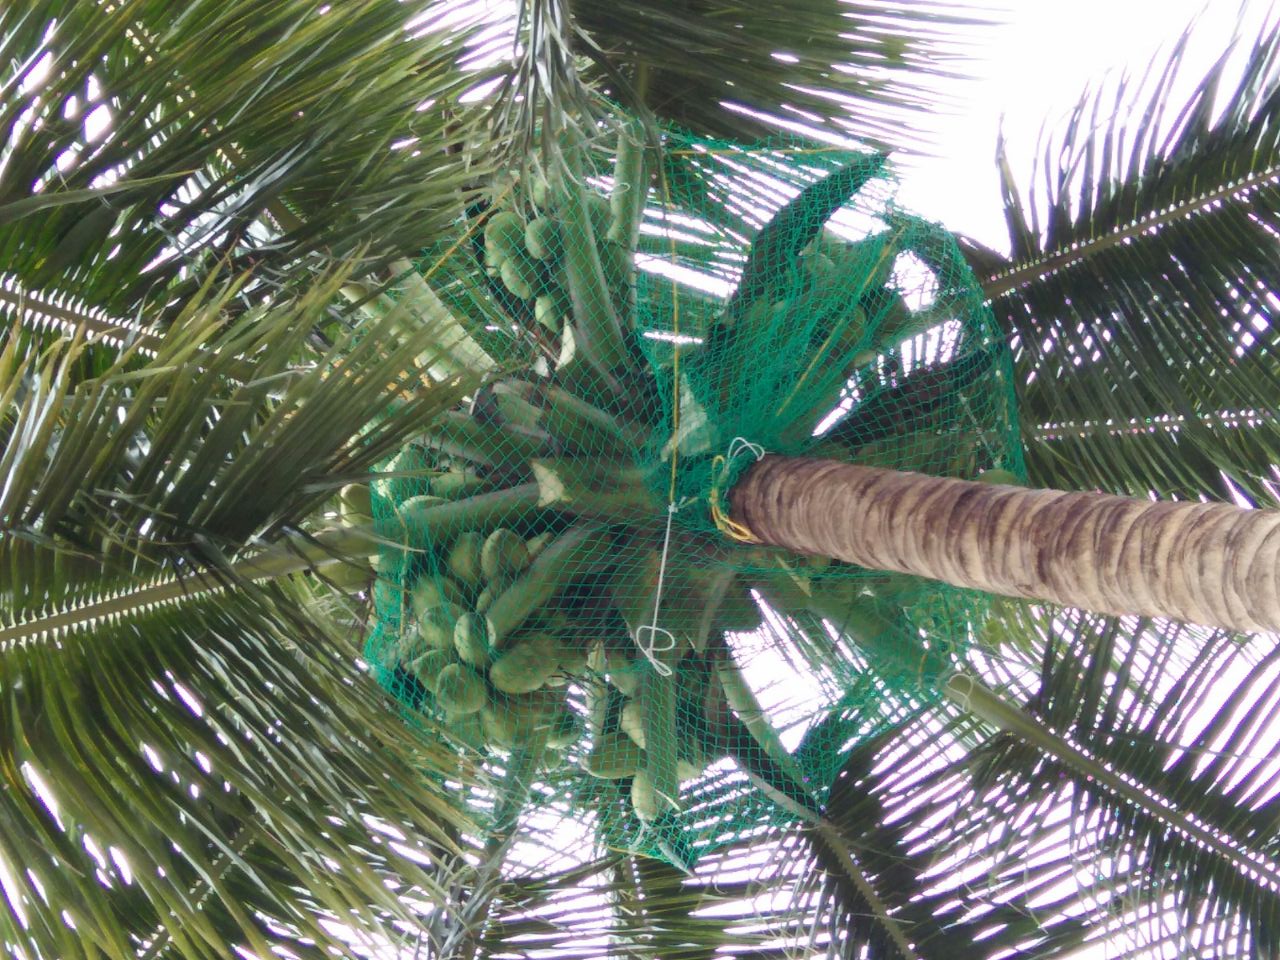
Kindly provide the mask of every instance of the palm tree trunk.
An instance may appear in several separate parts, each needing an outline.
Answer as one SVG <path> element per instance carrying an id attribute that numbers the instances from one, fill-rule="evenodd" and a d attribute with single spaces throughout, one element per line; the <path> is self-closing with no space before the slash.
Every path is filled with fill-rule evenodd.
<path id="1" fill-rule="evenodd" d="M 763 543 L 838 559 L 866 568 L 912 574 L 1001 595 L 1044 600 L 1104 613 L 1146 615 L 1242 631 L 1280 630 L 1280 511 L 1246 510 L 1222 504 L 1155 502 L 1096 493 L 1035 490 L 933 477 L 822 460 L 768 456 L 748 470 L 730 493 L 731 518 Z"/>

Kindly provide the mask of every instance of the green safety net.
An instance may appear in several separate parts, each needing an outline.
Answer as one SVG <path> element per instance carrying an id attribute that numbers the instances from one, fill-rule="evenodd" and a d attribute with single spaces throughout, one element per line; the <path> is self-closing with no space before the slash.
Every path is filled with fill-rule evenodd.
<path id="1" fill-rule="evenodd" d="M 421 278 L 436 305 L 457 317 L 475 354 L 493 358 L 495 372 L 483 388 L 392 460 L 373 484 L 373 516 L 382 535 L 408 549 L 386 548 L 378 563 L 368 663 L 408 710 L 438 715 L 458 748 L 492 765 L 499 785 L 476 807 L 500 833 L 531 803 L 592 822 L 602 844 L 692 865 L 702 853 L 782 822 L 821 817 L 827 794 L 851 748 L 937 697 L 940 683 L 984 622 L 985 598 L 952 587 L 760 546 L 726 514 L 727 492 L 760 453 L 805 455 L 944 476 L 1016 482 L 1022 475 L 1008 349 L 949 233 L 896 208 L 884 157 L 793 141 L 741 145 L 664 132 L 659 139 L 626 120 L 555 140 L 547 158 L 497 187 L 451 236 L 424 253 Z"/>

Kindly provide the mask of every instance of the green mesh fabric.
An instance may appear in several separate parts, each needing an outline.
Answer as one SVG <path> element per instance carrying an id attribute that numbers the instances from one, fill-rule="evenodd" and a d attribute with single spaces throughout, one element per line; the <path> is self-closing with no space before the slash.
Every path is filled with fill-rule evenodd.
<path id="1" fill-rule="evenodd" d="M 527 169 L 422 259 L 428 285 L 501 369 L 482 390 L 391 461 L 373 485 L 373 514 L 384 537 L 407 546 L 381 556 L 367 657 L 381 680 L 409 709 L 443 716 L 461 751 L 477 751 L 505 773 L 487 815 L 500 832 L 526 804 L 545 804 L 594 823 L 601 842 L 690 866 L 701 853 L 781 822 L 817 817 L 850 748 L 938 695 L 939 684 L 984 620 L 984 598 L 952 588 L 744 542 L 724 512 L 729 489 L 761 452 L 822 457 L 935 475 L 1016 482 L 1022 476 L 1009 357 L 967 267 L 947 232 L 895 208 L 883 158 L 789 141 L 744 146 L 665 133 L 659 149 L 628 123 L 587 143 L 563 137 L 546 174 Z"/>

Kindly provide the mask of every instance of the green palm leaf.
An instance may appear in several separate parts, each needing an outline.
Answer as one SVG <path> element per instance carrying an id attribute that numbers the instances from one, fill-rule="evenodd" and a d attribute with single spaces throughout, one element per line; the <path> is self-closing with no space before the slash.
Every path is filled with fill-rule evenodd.
<path id="1" fill-rule="evenodd" d="M 297 301 L 251 312 L 239 324 L 227 326 L 223 308 L 241 285 L 210 288 L 187 306 L 152 358 L 143 359 L 137 350 L 124 351 L 105 374 L 77 383 L 74 363 L 83 346 L 73 341 L 46 351 L 20 327 L 10 328 L 8 393 L 24 390 L 25 401 L 5 414 L 3 462 L 14 479 L 1 505 L 11 527 L 59 536 L 84 547 L 116 552 L 239 550 L 255 536 L 270 537 L 308 517 L 344 481 L 364 475 L 417 428 L 458 399 L 465 385 L 459 380 L 431 391 L 422 391 L 417 357 L 449 339 L 449 331 L 424 323 L 413 338 L 403 337 L 403 316 L 394 315 L 342 335 L 326 355 L 307 358 L 301 340 L 321 320 L 346 276 L 342 271 L 321 280 Z M 254 379 L 243 383 L 232 377 L 246 356 L 254 359 Z M 390 403 L 399 408 L 396 420 L 379 422 Z"/>
<path id="2" fill-rule="evenodd" d="M 1008 835 L 1006 856 L 1026 858 L 1035 847 L 1057 848 L 1058 856 L 1046 860 L 1040 895 L 1059 878 L 1056 908 L 1075 900 L 1080 917 L 1101 919 L 1114 897 L 1129 905 L 1121 923 L 1128 939 L 1139 944 L 1150 935 L 1142 927 L 1156 916 L 1182 941 L 1211 956 L 1267 955 L 1275 951 L 1277 861 L 1275 855 L 1275 764 L 1280 752 L 1273 729 L 1248 708 L 1276 697 L 1273 643 L 1263 638 L 1248 640 L 1168 625 L 1126 622 L 1077 612 L 1023 611 L 1023 628 L 1039 637 L 1039 682 L 1027 707 L 1049 727 L 1152 796 L 1204 826 L 1230 857 L 1192 838 L 1174 820 L 1118 799 L 1084 771 L 1048 758 L 1009 737 L 990 742 L 975 780 L 975 796 L 983 796 L 992 813 L 1017 825 L 1016 836 Z M 1036 807 L 1069 811 L 1076 827 L 1064 838 L 1061 818 L 1027 816 Z M 1078 876 L 1081 862 L 1095 864 L 1089 879 Z"/>
<path id="3" fill-rule="evenodd" d="M 184 956 L 222 956 L 234 942 L 261 949 L 274 938 L 273 923 L 319 943 L 334 942 L 321 923 L 327 917 L 366 937 L 377 936 L 387 918 L 407 916 L 401 894 L 416 886 L 428 894 L 435 882 L 419 863 L 449 841 L 443 827 L 456 818 L 451 801 L 428 785 L 419 771 L 446 759 L 412 742 L 369 681 L 354 676 L 352 651 L 318 618 L 304 615 L 311 590 L 303 583 L 262 590 L 241 582 L 234 591 L 151 607 L 108 620 L 87 619 L 51 634 L 40 629 L 39 607 L 17 606 L 23 635 L 0 655 L 4 726 L 1 861 L 8 871 L 7 909 L 0 917 L 0 937 L 46 956 L 131 956 L 157 934 L 171 939 Z M 60 591 L 62 604 L 107 580 L 101 565 L 76 564 L 57 552 L 10 540 L 2 553 L 6 571 L 22 571 L 26 597 Z M 371 840 L 370 816 L 400 833 L 402 848 Z"/>
<path id="4" fill-rule="evenodd" d="M 325 920 L 367 939 L 380 937 L 392 917 L 408 923 L 414 900 L 430 897 L 436 883 L 422 865 L 450 847 L 459 814 L 425 771 L 455 767 L 451 752 L 414 736 L 358 667 L 343 619 L 329 611 L 332 590 L 307 577 L 256 588 L 224 565 L 285 536 L 320 532 L 313 519 L 340 484 L 363 474 L 459 397 L 470 381 L 459 378 L 425 387 L 419 362 L 429 367 L 450 332 L 419 317 L 415 335 L 406 336 L 404 310 L 340 335 L 329 353 L 317 354 L 303 345 L 347 278 L 341 270 L 321 279 L 306 293 L 231 319 L 225 307 L 244 283 L 209 284 L 153 342 L 155 355 L 11 323 L 0 350 L 0 462 L 8 479 L 0 500 L 0 595 L 4 595 L 0 672 L 6 737 L 0 747 L 4 808 L 0 855 L 8 897 L 0 935 L 41 955 L 132 956 L 160 934 L 187 956 L 222 956 L 234 942 L 262 951 L 279 935 L 332 946 L 342 941 Z M 159 597 L 143 587 L 176 579 L 188 588 Z M 398 849 L 370 829 L 372 817 L 403 838 Z M 255 378 L 244 383 L 232 374 L 252 360 Z M 52 793 L 57 814 L 39 800 L 40 783 Z M 93 862 L 114 849 L 125 866 Z"/>
<path id="5" fill-rule="evenodd" d="M 1272 465 L 1280 452 L 1280 425 L 1258 399 L 1274 395 L 1280 380 L 1270 294 L 1280 276 L 1280 259 L 1274 239 L 1280 198 L 1274 179 L 1280 155 L 1274 118 L 1280 92 L 1275 55 L 1280 39 L 1273 25 L 1245 53 L 1242 66 L 1226 54 L 1208 71 L 1184 105 L 1169 103 L 1186 45 L 1186 35 L 1141 94 L 1118 88 L 1126 107 L 1112 111 L 1112 94 L 1101 91 L 1081 100 L 1065 129 L 1045 147 L 1044 196 L 1023 203 L 1011 173 L 1004 167 L 1005 203 L 1013 246 L 1013 262 L 987 273 L 986 287 L 997 314 L 1018 339 L 1028 460 L 1034 483 L 1072 489 L 1099 487 L 1141 495 L 1230 497 L 1219 470 L 1253 502 L 1273 502 Z"/>
<path id="6" fill-rule="evenodd" d="M 1071 612 L 1006 607 L 1006 623 L 1032 639 L 1035 660 L 1009 647 L 990 647 L 975 666 L 1066 742 L 1077 745 L 1153 799 L 1138 806 L 1112 792 L 1089 766 L 1056 760 L 1039 743 L 995 731 L 949 710 L 931 711 L 855 752 L 832 796 L 828 816 L 839 823 L 884 902 L 922 957 L 1060 956 L 1105 940 L 1109 957 L 1142 957 L 1153 946 L 1214 956 L 1268 955 L 1274 951 L 1275 893 L 1276 738 L 1254 706 L 1276 697 L 1274 655 L 1268 642 L 1199 634 L 1178 626 L 1143 625 Z M 845 914 L 836 927 L 853 949 L 871 949 L 871 956 L 903 956 L 876 927 L 877 910 L 862 897 L 825 845 L 811 841 L 793 861 L 813 904 Z M 1185 817 L 1210 829 L 1215 845 L 1200 843 L 1184 829 Z M 773 854 L 768 878 L 784 888 L 788 862 Z"/>
<path id="7" fill-rule="evenodd" d="M 520 5 L 516 30 L 522 47 L 513 70 L 502 84 L 504 127 L 518 133 L 517 144 L 531 143 L 537 129 L 558 130 L 568 118 L 593 112 L 588 89 L 602 90 L 617 101 L 702 135 L 749 141 L 784 126 L 857 139 L 886 148 L 918 144 L 913 115 L 939 104 L 938 93 L 930 91 L 930 79 L 953 78 L 965 44 L 965 31 L 986 21 L 949 0 L 907 6 L 891 3 L 812 0 L 780 6 L 709 0 L 673 4 L 640 0 L 567 4 L 556 0 L 533 0 Z"/>
<path id="8" fill-rule="evenodd" d="M 125 315 L 144 298 L 160 304 L 189 295 L 199 284 L 190 275 L 222 260 L 258 269 L 259 282 L 281 283 L 310 257 L 360 260 L 362 270 L 414 252 L 458 215 L 463 186 L 484 171 L 455 148 L 468 140 L 471 116 L 456 100 L 476 79 L 454 63 L 474 26 L 466 22 L 408 34 L 406 27 L 432 5 L 364 0 L 335 11 L 309 0 L 268 5 L 248 0 L 189 4 L 178 17 L 170 4 L 146 0 L 110 5 L 60 0 L 41 0 L 0 10 L 0 144 L 0 264 L 30 289 L 71 289 L 96 308 Z"/>

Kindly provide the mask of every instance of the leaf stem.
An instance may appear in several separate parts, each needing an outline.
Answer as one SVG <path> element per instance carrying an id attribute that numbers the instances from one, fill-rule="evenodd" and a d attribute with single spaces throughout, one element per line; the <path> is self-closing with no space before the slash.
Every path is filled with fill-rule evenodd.
<path id="1" fill-rule="evenodd" d="M 1075 772 L 1098 784 L 1159 822 L 1167 825 L 1202 848 L 1212 851 L 1246 874 L 1255 873 L 1266 877 L 1268 883 L 1280 886 L 1280 873 L 1275 864 L 1230 842 L 1230 838 L 1193 818 L 1162 797 L 1126 779 L 1077 746 L 1051 730 L 1018 706 L 1010 702 L 968 673 L 957 670 L 948 679 L 942 690 L 951 702 L 999 730 L 1011 734 L 1052 757 Z"/>
<path id="2" fill-rule="evenodd" d="M 1125 243 L 1134 237 L 1153 231 L 1212 207 L 1223 200 L 1254 189 L 1280 178 L 1280 167 L 1271 166 L 1238 180 L 1231 181 L 1205 193 L 1187 199 L 1134 221 L 1105 235 L 1046 254 L 1039 259 L 1013 266 L 1009 271 L 989 278 L 980 284 L 987 299 L 995 300 L 1008 294 L 1020 287 L 1040 280 L 1049 275 L 1077 265 L 1109 249 Z"/>
<path id="3" fill-rule="evenodd" d="M 317 569 L 357 556 L 373 556 L 383 542 L 367 527 L 343 527 L 324 532 L 314 537 L 294 535 L 254 556 L 237 562 L 221 573 L 194 569 L 181 578 L 172 577 L 143 586 L 125 590 L 35 619 L 0 628 L 0 650 L 15 644 L 29 643 L 55 632 L 88 624 L 107 618 L 120 617 L 140 609 L 222 591 L 237 578 L 252 580 L 275 579 L 310 569 Z"/>

